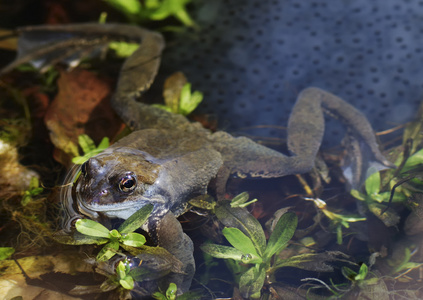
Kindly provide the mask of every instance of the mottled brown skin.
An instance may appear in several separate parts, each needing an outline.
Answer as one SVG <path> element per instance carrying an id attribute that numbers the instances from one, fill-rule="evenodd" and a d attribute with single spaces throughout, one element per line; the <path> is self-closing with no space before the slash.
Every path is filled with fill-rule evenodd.
<path id="1" fill-rule="evenodd" d="M 84 164 L 81 175 L 74 186 L 77 204 L 81 213 L 97 219 L 100 213 L 111 218 L 127 218 L 147 203 L 154 203 L 155 207 L 148 223 L 144 227 L 160 245 L 166 248 L 184 263 L 187 274 L 183 276 L 176 274 L 171 280 L 176 281 L 181 293 L 189 289 L 195 267 L 192 252 L 192 242 L 183 231 L 175 217 L 186 211 L 188 199 L 204 193 L 210 181 L 216 179 L 217 195 L 223 194 L 228 176 L 263 178 L 279 177 L 291 174 L 305 173 L 312 168 L 323 137 L 324 127 L 323 108 L 335 115 L 348 126 L 356 139 L 366 144 L 375 160 L 386 166 L 391 166 L 380 152 L 372 129 L 366 118 L 358 111 L 340 98 L 318 88 L 308 88 L 300 93 L 288 122 L 288 147 L 292 155 L 288 156 L 258 144 L 246 137 L 234 137 L 224 132 L 212 133 L 197 123 L 191 123 L 184 117 L 135 101 L 136 96 L 149 88 L 157 73 L 164 42 L 160 35 L 137 27 L 113 24 L 103 25 L 74 25 L 73 31 L 85 31 L 84 39 L 88 41 L 87 32 L 103 36 L 107 31 L 130 40 L 138 40 L 141 44 L 137 51 L 124 62 L 112 103 L 113 108 L 134 132 Z M 54 27 L 55 31 L 72 31 L 72 27 Z M 23 57 L 11 66 L 24 61 Z M 42 27 L 46 30 L 52 27 Z"/>

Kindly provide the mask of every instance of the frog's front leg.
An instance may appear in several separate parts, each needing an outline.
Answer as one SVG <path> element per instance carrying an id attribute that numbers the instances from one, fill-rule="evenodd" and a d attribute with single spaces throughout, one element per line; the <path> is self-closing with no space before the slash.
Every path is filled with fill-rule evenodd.
<path id="1" fill-rule="evenodd" d="M 195 264 L 193 254 L 194 248 L 191 240 L 183 231 L 180 223 L 172 212 L 169 212 L 162 217 L 156 224 L 149 224 L 153 227 L 149 231 L 153 238 L 158 240 L 158 245 L 164 248 L 174 255 L 178 260 L 182 262 L 184 273 L 171 273 L 159 282 L 161 290 L 166 290 L 170 282 L 176 283 L 178 290 L 178 295 L 183 293 L 189 290 L 195 271 Z"/>
<path id="2" fill-rule="evenodd" d="M 393 167 L 380 152 L 372 127 L 364 115 L 348 103 L 332 94 L 317 88 L 308 88 L 300 93 L 288 122 L 288 149 L 293 155 L 289 156 L 260 145 L 245 137 L 235 138 L 223 132 L 217 132 L 210 137 L 215 148 L 223 154 L 225 170 L 221 171 L 225 178 L 221 179 L 220 185 L 224 184 L 229 173 L 242 177 L 259 177 L 264 178 L 279 177 L 287 175 L 304 173 L 313 168 L 315 158 L 322 142 L 324 130 L 324 118 L 323 113 L 325 109 L 345 123 L 354 135 L 358 139 L 368 146 L 374 160 L 387 167 Z M 356 189 L 361 180 L 351 183 Z M 363 178 L 360 173 L 356 178 Z"/>

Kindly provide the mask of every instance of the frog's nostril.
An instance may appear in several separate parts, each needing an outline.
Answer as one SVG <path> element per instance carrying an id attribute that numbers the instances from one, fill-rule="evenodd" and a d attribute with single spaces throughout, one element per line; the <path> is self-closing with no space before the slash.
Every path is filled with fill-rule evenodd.
<path id="1" fill-rule="evenodd" d="M 81 165 L 81 171 L 82 175 L 84 175 L 85 177 L 86 174 L 89 162 L 89 160 L 85 162 Z"/>
<path id="2" fill-rule="evenodd" d="M 95 158 L 91 158 L 85 162 L 81 167 L 81 171 L 83 175 L 87 175 L 86 174 L 90 175 L 94 175 L 98 171 L 101 166 L 101 164 L 99 160 Z"/>

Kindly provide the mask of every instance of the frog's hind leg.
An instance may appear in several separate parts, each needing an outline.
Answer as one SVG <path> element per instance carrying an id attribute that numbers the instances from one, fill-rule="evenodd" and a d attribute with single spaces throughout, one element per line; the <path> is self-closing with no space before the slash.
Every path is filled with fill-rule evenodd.
<path id="1" fill-rule="evenodd" d="M 324 125 L 323 111 L 326 110 L 345 124 L 349 130 L 351 145 L 350 155 L 355 156 L 350 158 L 352 173 L 351 175 L 346 174 L 353 188 L 357 188 L 364 181 L 367 176 L 367 172 L 370 167 L 375 170 L 393 166 L 382 154 L 379 149 L 374 132 L 370 124 L 364 115 L 354 107 L 335 95 L 315 87 L 304 89 L 299 95 L 288 122 L 288 149 L 298 157 L 315 157 L 320 146 L 323 137 Z"/>
<path id="2" fill-rule="evenodd" d="M 385 159 L 378 148 L 377 142 L 371 126 L 363 114 L 341 99 L 329 93 L 317 88 L 309 88 L 300 93 L 288 122 L 288 148 L 292 155 L 288 156 L 258 144 L 248 138 L 242 137 L 235 138 L 228 134 L 223 132 L 214 133 L 210 138 L 214 146 L 222 155 L 226 171 L 221 172 L 228 179 L 228 173 L 240 177 L 257 177 L 266 178 L 305 173 L 312 169 L 314 165 L 315 158 L 322 142 L 324 130 L 324 108 L 344 122 L 353 134 L 354 140 L 367 146 L 370 150 L 370 158 L 387 167 L 392 167 L 391 163 Z M 360 184 L 363 178 L 362 174 L 354 174 L 355 182 L 351 182 L 354 188 Z M 353 168 L 364 175 L 367 171 L 365 166 L 364 168 Z M 359 148 L 355 153 L 365 157 Z M 224 186 L 224 177 L 218 185 Z M 357 164 L 363 162 L 358 160 L 353 161 Z"/>
<path id="3" fill-rule="evenodd" d="M 368 145 L 375 159 L 384 165 L 389 167 L 393 165 L 381 154 L 378 146 L 374 132 L 370 124 L 364 115 L 354 107 L 335 95 L 315 87 L 305 89 L 301 92 L 290 116 L 288 124 L 288 149 L 296 155 L 302 157 L 310 156 L 314 157 L 318 150 L 322 140 L 324 128 L 323 107 L 338 118 L 347 125 L 354 135 Z"/>

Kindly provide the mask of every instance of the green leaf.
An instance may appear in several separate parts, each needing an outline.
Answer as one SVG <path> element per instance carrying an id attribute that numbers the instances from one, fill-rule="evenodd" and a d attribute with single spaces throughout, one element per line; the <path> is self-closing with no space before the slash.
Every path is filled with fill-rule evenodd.
<path id="1" fill-rule="evenodd" d="M 147 204 L 132 215 L 123 223 L 122 223 L 118 229 L 118 231 L 122 234 L 129 233 L 134 231 L 141 227 L 146 221 L 151 213 L 155 205 L 151 204 Z"/>
<path id="2" fill-rule="evenodd" d="M 368 195 L 377 194 L 380 192 L 380 183 L 381 181 L 379 172 L 375 172 L 368 177 L 365 182 L 365 188 Z"/>
<path id="3" fill-rule="evenodd" d="M 311 253 L 304 253 L 306 254 L 295 255 L 297 256 L 292 256 L 286 259 L 276 259 L 276 262 L 272 265 L 272 269 L 278 269 L 284 267 L 293 267 L 301 269 L 310 270 L 307 265 L 307 263 L 312 262 L 319 258 L 317 254 Z M 312 266 L 312 271 L 315 271 L 314 266 Z"/>
<path id="4" fill-rule="evenodd" d="M 90 158 L 102 152 L 108 147 L 109 147 L 109 139 L 108 137 L 104 137 L 97 148 L 96 148 L 94 143 L 93 140 L 87 135 L 83 134 L 79 136 L 78 135 L 79 144 L 85 154 L 82 156 L 77 156 L 72 159 L 73 164 L 82 164 Z"/>
<path id="5" fill-rule="evenodd" d="M 421 149 L 408 158 L 403 168 L 403 170 L 406 170 L 411 168 L 417 165 L 422 164 L 423 164 L 423 149 Z"/>
<path id="6" fill-rule="evenodd" d="M 227 227 L 232 227 L 237 228 L 250 238 L 253 243 L 255 248 L 260 257 L 262 255 L 266 246 L 266 239 L 261 225 L 245 208 L 235 207 L 231 207 L 229 201 L 221 201 L 215 210 L 215 214 L 219 220 L 221 222 Z"/>
<path id="7" fill-rule="evenodd" d="M 229 242 L 231 245 L 245 254 L 252 254 L 256 256 L 259 256 L 255 247 L 253 243 L 249 237 L 248 237 L 242 232 L 237 228 L 231 228 L 225 227 L 222 232 L 225 237 Z"/>
<path id="8" fill-rule="evenodd" d="M 134 15 L 139 14 L 142 9 L 141 2 L 138 0 L 104 0 L 116 9 L 120 11 L 126 15 Z"/>
<path id="9" fill-rule="evenodd" d="M 381 205 L 376 203 L 369 203 L 368 206 L 369 210 L 388 227 L 395 226 L 399 223 L 400 219 L 400 217 L 397 212 L 391 209 L 389 209 L 385 211 L 386 207 L 385 205 Z M 384 212 L 383 214 L 381 213 Z"/>
<path id="10" fill-rule="evenodd" d="M 119 248 L 119 242 L 117 241 L 112 241 L 108 243 L 101 249 L 96 258 L 97 261 L 106 261 L 113 257 L 117 252 Z"/>
<path id="11" fill-rule="evenodd" d="M 110 146 L 110 142 L 108 137 L 104 137 L 101 141 L 97 147 L 97 151 L 98 150 L 102 151 L 106 149 Z"/>
<path id="12" fill-rule="evenodd" d="M 249 198 L 249 194 L 246 192 L 244 192 L 234 197 L 231 201 L 230 207 L 245 207 L 257 201 L 257 199 L 254 199 L 248 202 L 247 202 Z"/>
<path id="13" fill-rule="evenodd" d="M 167 299 L 172 300 L 176 299 L 177 287 L 177 286 L 174 282 L 170 283 L 168 288 L 166 292 L 166 295 Z"/>
<path id="14" fill-rule="evenodd" d="M 362 201 L 366 200 L 366 196 L 365 195 L 361 193 L 357 190 L 352 189 L 350 192 L 351 195 L 357 199 Z"/>
<path id="15" fill-rule="evenodd" d="M 122 236 L 121 235 L 116 229 L 112 229 L 114 230 L 109 231 L 109 238 L 112 239 L 118 239 Z"/>
<path id="16" fill-rule="evenodd" d="M 0 247 L 0 261 L 3 260 L 7 259 L 9 257 L 15 252 L 14 248 L 10 247 Z"/>
<path id="17" fill-rule="evenodd" d="M 258 268 L 256 265 L 247 271 L 240 277 L 239 288 L 242 296 L 249 299 L 259 299 L 261 294 L 261 290 L 263 286 L 266 275 L 264 268 Z"/>
<path id="18" fill-rule="evenodd" d="M 118 264 L 118 266 L 116 268 L 116 272 L 119 279 L 122 278 L 126 277 L 126 267 L 124 263 L 122 262 L 124 261 L 120 261 Z"/>
<path id="19" fill-rule="evenodd" d="M 88 135 L 84 134 L 78 136 L 78 142 L 84 153 L 85 154 L 86 154 L 96 149 L 94 142 Z"/>
<path id="20" fill-rule="evenodd" d="M 356 279 L 357 281 L 366 279 L 368 273 L 368 269 L 367 265 L 363 263 L 360 267 L 359 272 L 355 277 L 355 281 Z"/>
<path id="21" fill-rule="evenodd" d="M 209 195 L 202 195 L 198 196 L 189 200 L 188 203 L 194 207 L 203 209 L 213 211 L 217 204 L 217 203 L 214 199 L 214 198 Z"/>
<path id="22" fill-rule="evenodd" d="M 140 247 L 145 244 L 146 240 L 146 239 L 143 235 L 136 233 L 131 232 L 133 233 L 124 234 L 121 238 L 122 243 L 128 246 L 135 247 Z"/>
<path id="23" fill-rule="evenodd" d="M 183 115 L 188 115 L 200 104 L 203 99 L 203 95 L 200 91 L 195 91 L 192 95 L 191 92 L 191 85 L 190 83 L 186 83 L 182 88 L 180 97 L 179 106 L 179 113 Z"/>
<path id="24" fill-rule="evenodd" d="M 228 259 L 232 259 L 237 261 L 241 261 L 244 254 L 243 252 L 235 248 L 221 245 L 207 243 L 200 246 L 201 250 L 212 256 L 217 258 Z"/>
<path id="25" fill-rule="evenodd" d="M 87 219 L 80 219 L 78 220 L 77 220 L 75 225 L 78 232 L 89 236 L 98 237 L 109 238 L 109 230 L 101 224 L 97 222 Z"/>
<path id="26" fill-rule="evenodd" d="M 297 216 L 291 212 L 287 212 L 281 216 L 274 229 L 270 237 L 264 254 L 265 260 L 270 259 L 274 254 L 278 254 L 286 246 L 288 242 L 293 236 L 295 232 L 297 225 Z"/>
<path id="27" fill-rule="evenodd" d="M 163 0 L 160 5 L 158 9 L 151 13 L 150 18 L 153 20 L 162 20 L 168 17 L 173 16 L 180 20 L 185 26 L 193 26 L 195 22 L 191 19 L 186 10 L 185 7 L 191 0 Z"/>
<path id="28" fill-rule="evenodd" d="M 160 292 L 156 292 L 151 296 L 155 299 L 162 300 L 167 300 L 166 295 L 165 295 Z"/>
<path id="29" fill-rule="evenodd" d="M 130 290 L 132 290 L 134 287 L 134 281 L 132 277 L 131 276 L 127 276 L 122 279 L 119 280 L 120 285 L 125 289 Z"/>
<path id="30" fill-rule="evenodd" d="M 173 112 L 171 107 L 165 105 L 159 104 L 151 104 L 151 106 L 159 108 L 169 112 Z"/>
<path id="31" fill-rule="evenodd" d="M 125 58 L 130 56 L 138 49 L 140 45 L 135 43 L 119 42 L 115 41 L 117 42 L 113 42 L 109 43 L 109 48 L 115 51 L 116 56 L 121 58 Z"/>
<path id="32" fill-rule="evenodd" d="M 357 276 L 357 273 L 351 269 L 347 267 L 343 266 L 345 267 L 342 267 L 341 271 L 342 271 L 343 276 L 349 280 L 354 281 L 356 276 Z"/>
<path id="33" fill-rule="evenodd" d="M 99 245 L 107 243 L 109 240 L 108 238 L 104 238 L 88 236 L 78 232 L 76 232 L 72 235 L 67 235 L 55 234 L 53 237 L 54 240 L 58 242 L 63 244 L 74 245 L 95 244 Z"/>

